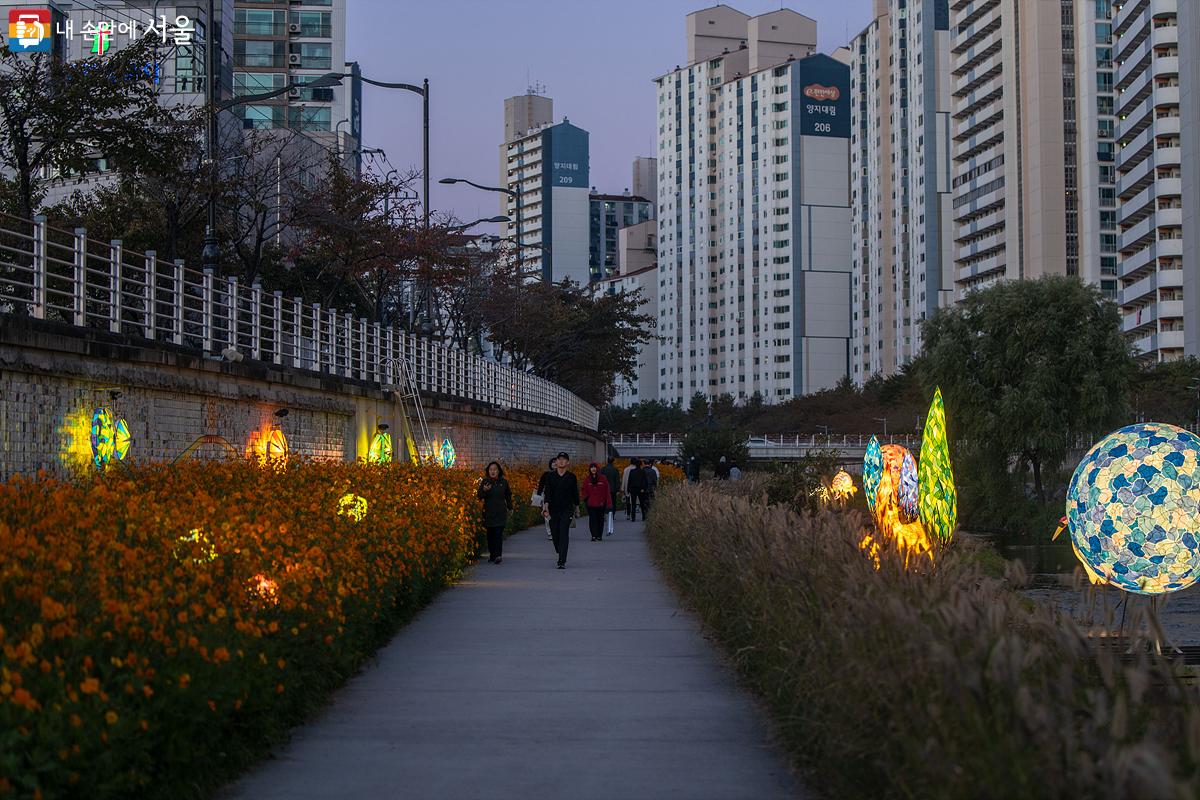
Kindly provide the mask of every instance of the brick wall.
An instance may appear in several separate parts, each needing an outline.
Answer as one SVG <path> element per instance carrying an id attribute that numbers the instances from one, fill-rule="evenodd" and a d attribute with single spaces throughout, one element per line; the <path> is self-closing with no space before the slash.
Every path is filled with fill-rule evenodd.
<path id="1" fill-rule="evenodd" d="M 230 363 L 201 357 L 170 345 L 131 341 L 127 337 L 0 315 L 0 479 L 45 470 L 59 476 L 90 467 L 90 428 L 93 409 L 104 405 L 128 422 L 133 442 L 130 455 L 136 461 L 173 461 L 203 436 L 220 437 L 243 455 L 276 424 L 286 436 L 291 452 L 313 458 L 350 460 L 364 456 L 376 424 L 386 422 L 399 442 L 401 405 L 373 385 L 253 362 Z M 461 465 L 481 466 L 493 458 L 509 463 L 542 463 L 559 450 L 569 451 L 575 460 L 591 460 L 604 450 L 595 435 L 564 423 L 519 413 L 438 398 L 422 398 L 431 436 L 452 438 Z M 205 442 L 193 450 L 190 457 L 211 458 L 227 457 L 225 447 Z M 274 415 L 280 408 L 289 410 L 285 418 Z"/>

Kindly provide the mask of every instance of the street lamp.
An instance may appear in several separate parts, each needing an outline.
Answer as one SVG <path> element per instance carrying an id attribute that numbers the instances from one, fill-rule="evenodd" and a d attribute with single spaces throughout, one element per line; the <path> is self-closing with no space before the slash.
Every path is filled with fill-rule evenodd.
<path id="1" fill-rule="evenodd" d="M 456 178 L 441 178 L 438 183 L 449 185 L 460 183 L 464 183 L 480 190 L 505 194 L 514 198 L 516 207 L 516 229 L 517 263 L 518 272 L 523 273 L 523 256 L 522 221 L 522 195 L 517 191 L 503 187 L 495 187 L 482 185 L 466 179 Z"/>
<path id="2" fill-rule="evenodd" d="M 487 218 L 478 219 L 472 222 L 460 225 L 447 227 L 447 230 L 455 232 L 465 230 L 479 224 L 492 223 L 505 223 L 510 221 L 509 217 L 504 215 Z"/>

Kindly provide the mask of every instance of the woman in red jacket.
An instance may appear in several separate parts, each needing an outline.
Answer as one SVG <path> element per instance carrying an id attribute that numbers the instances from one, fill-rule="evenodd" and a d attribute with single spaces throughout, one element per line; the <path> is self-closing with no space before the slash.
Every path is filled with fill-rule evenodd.
<path id="1" fill-rule="evenodd" d="M 605 516 L 613 508 L 612 497 L 607 479 L 599 470 L 599 465 L 593 461 L 589 466 L 588 475 L 583 482 L 581 489 L 583 501 L 588 511 L 591 541 L 602 541 Z"/>

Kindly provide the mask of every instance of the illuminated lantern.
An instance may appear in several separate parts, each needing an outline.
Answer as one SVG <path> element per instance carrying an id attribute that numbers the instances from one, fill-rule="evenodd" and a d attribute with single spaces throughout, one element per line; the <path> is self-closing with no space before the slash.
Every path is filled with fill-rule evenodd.
<path id="1" fill-rule="evenodd" d="M 265 448 L 265 456 L 269 459 L 282 459 L 288 456 L 289 449 L 286 437 L 280 428 L 273 428 L 268 436 Z"/>
<path id="2" fill-rule="evenodd" d="M 90 440 L 93 464 L 98 468 L 104 468 L 109 462 L 114 454 L 115 446 L 116 427 L 112 412 L 107 408 L 102 407 L 95 410 L 93 415 L 91 429 Z"/>
<path id="3" fill-rule="evenodd" d="M 128 455 L 131 445 L 131 435 L 126 420 L 121 419 L 116 422 L 114 437 L 114 455 L 119 460 L 124 460 Z"/>
<path id="4" fill-rule="evenodd" d="M 437 459 L 442 467 L 449 469 L 455 465 L 457 456 L 454 446 L 451 440 L 447 437 L 442 440 Z"/>
<path id="5" fill-rule="evenodd" d="M 340 498 L 337 512 L 339 516 L 346 516 L 354 522 L 360 521 L 366 516 L 368 508 L 368 501 L 363 497 L 349 493 Z"/>
<path id="6" fill-rule="evenodd" d="M 278 605 L 278 586 L 277 582 L 267 577 L 263 573 L 259 573 L 250 578 L 249 592 L 252 597 L 270 605 Z"/>
<path id="7" fill-rule="evenodd" d="M 920 522 L 905 523 L 901 519 L 896 489 L 892 483 L 890 471 L 884 470 L 877 492 L 874 516 L 877 530 L 881 537 L 892 540 L 900 552 L 905 554 L 906 564 L 909 555 L 930 552 L 931 548 L 927 534 Z"/>
<path id="8" fill-rule="evenodd" d="M 950 459 L 943 402 L 939 387 L 931 403 L 923 433 L 918 471 L 918 509 L 921 522 L 930 535 L 942 543 L 948 543 L 952 538 L 957 523 L 957 496 Z"/>
<path id="9" fill-rule="evenodd" d="M 211 562 L 217 558 L 218 554 L 215 547 L 205 532 L 198 528 L 192 530 L 186 535 L 179 537 L 173 554 L 177 560 L 183 561 L 187 560 L 196 565 L 200 565 Z M 196 556 L 189 559 L 188 556 L 193 550 L 198 551 Z"/>
<path id="10" fill-rule="evenodd" d="M 383 432 L 377 432 L 373 437 L 369 447 L 368 456 L 368 462 L 376 464 L 389 463 L 392 461 L 393 453 L 393 445 L 391 435 Z"/>
<path id="11" fill-rule="evenodd" d="M 901 472 L 905 455 L 909 452 L 904 446 L 892 444 L 888 444 L 881 447 L 881 456 L 884 470 L 891 476 L 893 490 L 898 491 L 901 479 Z"/>
<path id="12" fill-rule="evenodd" d="M 899 511 L 901 521 L 907 523 L 915 521 L 918 517 L 918 471 L 917 464 L 910 451 L 904 450 L 900 473 L 900 478 L 897 495 Z"/>
<path id="13" fill-rule="evenodd" d="M 843 501 L 847 500 L 855 494 L 857 490 L 854 484 L 852 477 L 844 470 L 840 470 L 831 481 L 830 488 L 834 498 Z"/>
<path id="14" fill-rule="evenodd" d="M 882 475 L 883 467 L 881 448 L 876 437 L 872 436 L 867 445 L 863 465 L 863 486 L 869 509 L 873 511 L 875 506 L 877 489 Z"/>
<path id="15" fill-rule="evenodd" d="M 1128 592 L 1152 596 L 1188 588 L 1200 575 L 1200 438 L 1186 430 L 1164 423 L 1137 423 L 1111 433 L 1091 448 L 1074 472 L 1067 492 L 1066 507 L 1069 531 L 1078 556 L 1098 578 Z"/>

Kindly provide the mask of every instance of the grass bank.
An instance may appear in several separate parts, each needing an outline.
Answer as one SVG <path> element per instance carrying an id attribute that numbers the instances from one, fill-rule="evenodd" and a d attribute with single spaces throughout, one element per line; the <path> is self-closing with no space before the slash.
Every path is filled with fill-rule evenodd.
<path id="1" fill-rule="evenodd" d="M 964 541 L 915 569 L 890 550 L 881 553 L 878 571 L 858 547 L 869 521 L 857 511 L 801 516 L 780 505 L 769 505 L 753 480 L 736 484 L 676 485 L 662 492 L 658 508 L 671 507 L 672 514 L 652 514 L 646 530 L 655 559 L 684 601 L 704 619 L 733 659 L 742 678 L 767 704 L 793 760 L 819 792 L 829 798 L 900 798 L 980 800 L 1022 798 L 1196 798 L 1200 792 L 1200 717 L 1195 690 L 1184 686 L 1173 664 L 1144 657 L 1128 665 L 1094 649 L 1072 621 L 1048 607 L 1031 607 L 1013 589 L 1025 579 L 1018 564 L 1010 564 L 1002 577 L 977 545 Z"/>

